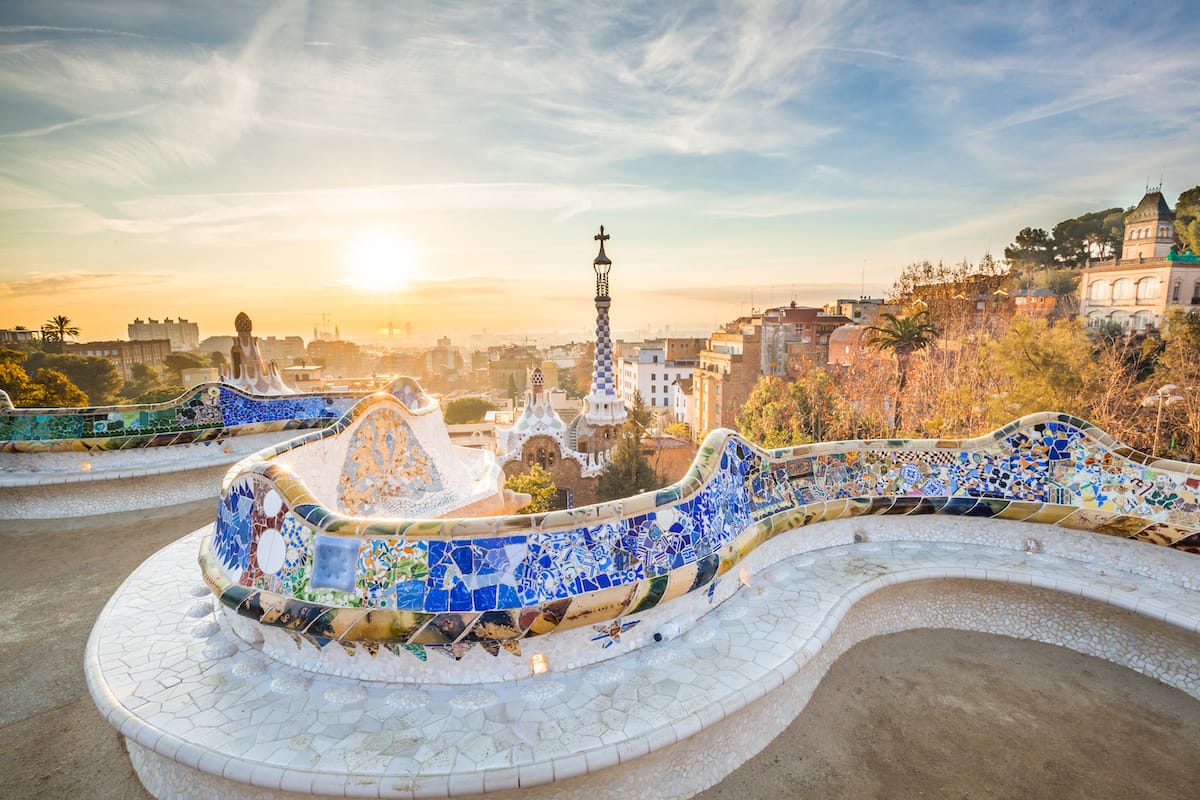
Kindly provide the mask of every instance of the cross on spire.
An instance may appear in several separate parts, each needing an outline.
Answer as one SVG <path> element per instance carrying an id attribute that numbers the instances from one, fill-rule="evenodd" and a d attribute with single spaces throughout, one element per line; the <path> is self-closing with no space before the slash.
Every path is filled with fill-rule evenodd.
<path id="1" fill-rule="evenodd" d="M 600 233 L 594 236 L 594 240 L 601 242 L 601 247 L 603 247 L 603 242 L 610 239 L 610 235 L 604 233 L 605 229 L 602 224 L 600 227 Z"/>

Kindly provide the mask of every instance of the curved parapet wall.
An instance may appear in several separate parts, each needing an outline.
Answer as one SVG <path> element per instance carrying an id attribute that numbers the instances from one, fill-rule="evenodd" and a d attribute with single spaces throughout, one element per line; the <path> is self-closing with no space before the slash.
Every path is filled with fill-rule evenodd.
<path id="1" fill-rule="evenodd" d="M 423 660 L 431 649 L 459 659 L 476 644 L 495 656 L 502 650 L 519 654 L 521 639 L 593 625 L 596 640 L 615 640 L 638 620 L 621 621 L 703 587 L 711 597 L 717 578 L 774 535 L 821 521 L 872 514 L 936 514 L 1031 522 L 1135 539 L 1194 553 L 1200 552 L 1200 467 L 1137 453 L 1083 420 L 1050 412 L 1025 417 L 989 435 L 969 440 L 880 440 L 825 443 L 765 452 L 728 430 L 711 433 L 685 479 L 665 489 L 614 502 L 540 515 L 479 518 L 412 519 L 348 514 L 331 498 L 330 477 L 307 471 L 323 461 L 297 457 L 308 443 L 333 441 L 370 407 L 366 402 L 335 426 L 246 459 L 226 476 L 215 531 L 202 545 L 200 559 L 206 581 L 227 609 L 262 629 L 322 648 L 335 643 L 348 653 L 409 653 Z M 433 472 L 409 465 L 408 480 L 435 483 Z M 386 467 L 378 463 L 373 480 L 385 479 Z M 327 483 L 315 494 L 307 481 Z"/>
<path id="2" fill-rule="evenodd" d="M 333 423 L 367 395 L 361 392 L 336 392 L 281 396 L 260 396 L 220 383 L 207 383 L 193 387 L 174 400 L 156 404 L 121 406 L 40 409 L 13 407 L 7 395 L 0 396 L 0 452 L 105 451 L 179 445 L 275 431 L 323 428 Z M 386 390 L 413 407 L 428 407 L 434 404 L 411 379 L 401 378 Z"/>

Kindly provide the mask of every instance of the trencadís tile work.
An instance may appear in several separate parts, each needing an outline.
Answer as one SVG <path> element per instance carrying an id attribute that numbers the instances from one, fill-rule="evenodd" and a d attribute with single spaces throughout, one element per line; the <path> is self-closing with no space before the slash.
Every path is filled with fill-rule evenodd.
<path id="1" fill-rule="evenodd" d="M 767 453 L 728 431 L 711 435 L 684 481 L 660 491 L 606 504 L 535 516 L 482 516 L 521 501 L 499 490 L 501 475 L 494 456 L 452 447 L 435 406 L 378 395 L 365 400 L 329 427 L 263 450 L 226 473 L 215 521 L 152 556 L 122 585 L 98 619 L 87 647 L 85 669 L 92 695 L 106 719 L 126 736 L 133 766 L 151 794 L 171 798 L 466 797 L 484 793 L 493 800 L 648 797 L 682 800 L 720 780 L 791 724 L 837 656 L 860 640 L 898 630 L 929 626 L 976 630 L 1054 643 L 1122 664 L 1200 699 L 1200 476 L 1195 465 L 1155 460 L 1129 450 L 1082 420 L 1049 413 L 1028 417 L 979 440 L 833 442 Z"/>
<path id="2" fill-rule="evenodd" d="M 297 430 L 329 426 L 365 396 L 362 392 L 340 392 L 279 396 L 257 396 L 221 383 L 198 384 L 173 401 L 145 405 L 46 409 L 14 408 L 6 393 L 0 391 L 0 452 L 101 451 L 176 445 L 279 430 Z M 400 379 L 388 391 L 417 406 L 431 402 L 410 379 Z"/>
<path id="3" fill-rule="evenodd" d="M 205 384 L 194 387 L 174 401 L 151 405 L 47 409 L 13 408 L 0 390 L 0 505 L 11 518 L 51 518 L 106 513 L 167 506 L 217 496 L 224 471 L 244 457 L 293 437 L 302 430 L 329 426 L 368 394 L 341 392 L 277 396 L 254 395 L 224 384 Z M 411 379 L 400 379 L 386 390 L 416 409 L 435 405 Z"/>
<path id="4" fill-rule="evenodd" d="M 736 589 L 736 580 L 719 581 L 753 550 L 780 534 L 826 521 L 869 515 L 939 515 L 1039 523 L 1144 541 L 1191 553 L 1200 552 L 1200 468 L 1133 452 L 1085 421 L 1052 412 L 1026 417 L 986 437 L 969 440 L 904 440 L 825 443 L 767 452 L 726 430 L 710 434 L 689 474 L 675 486 L 620 501 L 536 516 L 467 518 L 444 506 L 440 519 L 419 519 L 399 501 L 438 494 L 445 475 L 418 446 L 399 452 L 364 442 L 412 442 L 403 414 L 373 420 L 388 398 L 369 400 L 332 428 L 303 437 L 245 461 L 225 478 L 215 531 L 200 550 L 204 577 L 245 636 L 264 637 L 269 651 L 283 660 L 350 676 L 402 680 L 455 680 L 453 668 L 437 655 L 457 661 L 477 650 L 499 659 L 493 668 L 472 658 L 469 679 L 510 677 L 527 669 L 517 658 L 531 638 L 581 629 L 569 638 L 536 645 L 575 665 L 605 658 L 604 647 L 635 623 L 636 616 L 688 594 L 703 598 L 680 606 L 684 625 Z M 373 517 L 361 486 L 376 485 L 389 513 Z M 319 465 L 345 463 L 336 489 Z M 332 444 L 350 432 L 345 455 L 329 459 Z M 594 642 L 591 653 L 579 654 L 583 640 Z"/>

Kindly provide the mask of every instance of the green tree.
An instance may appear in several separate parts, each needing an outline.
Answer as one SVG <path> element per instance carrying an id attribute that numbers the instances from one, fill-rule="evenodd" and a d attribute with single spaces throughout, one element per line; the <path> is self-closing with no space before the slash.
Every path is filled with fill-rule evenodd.
<path id="1" fill-rule="evenodd" d="M 691 441 L 692 434 L 690 428 L 686 423 L 680 422 L 673 422 L 664 429 L 665 434 L 686 441 Z"/>
<path id="2" fill-rule="evenodd" d="M 598 479 L 597 494 L 601 501 L 619 499 L 659 488 L 663 482 L 641 452 L 641 441 L 649 429 L 653 416 L 644 403 L 639 392 L 635 392 L 634 402 L 626 422 L 619 430 L 616 444 Z"/>
<path id="3" fill-rule="evenodd" d="M 1181 193 L 1178 199 L 1175 210 L 1176 216 L 1174 228 L 1175 228 L 1176 247 L 1179 252 L 1189 252 L 1200 255 L 1200 184 Z"/>
<path id="4" fill-rule="evenodd" d="M 1005 258 L 1010 264 L 1026 271 L 1045 269 L 1053 263 L 1053 241 L 1045 229 L 1025 227 L 1016 235 L 1014 243 L 1004 249 Z"/>
<path id="5" fill-rule="evenodd" d="M 29 376 L 23 365 L 26 360 L 25 354 L 14 350 L 0 348 L 0 389 L 6 392 L 14 405 L 18 407 L 48 408 L 55 407 L 75 407 L 87 405 L 88 397 L 60 371 L 44 368 L 37 369 L 33 377 Z"/>
<path id="6" fill-rule="evenodd" d="M 164 357 L 163 362 L 166 368 L 168 376 L 177 382 L 182 383 L 182 370 L 188 369 L 209 367 L 211 362 L 205 357 L 191 352 L 173 352 Z"/>
<path id="7" fill-rule="evenodd" d="M 1163 407 L 1163 427 L 1161 442 L 1169 446 L 1174 441 L 1175 445 L 1173 456 L 1182 456 L 1195 463 L 1200 463 L 1200 354 L 1200 312 L 1184 313 L 1176 310 L 1169 318 L 1166 328 L 1166 345 L 1159 357 L 1153 376 L 1143 387 L 1146 395 L 1154 394 L 1161 387 L 1169 384 L 1177 387 L 1169 394 L 1177 399 Z"/>
<path id="8" fill-rule="evenodd" d="M 158 372 L 147 364 L 135 363 L 130 368 L 131 378 L 125 382 L 122 391 L 123 399 L 130 402 L 139 402 L 135 399 L 146 392 L 156 388 L 160 385 L 160 377 Z"/>
<path id="9" fill-rule="evenodd" d="M 96 356 L 80 356 L 68 354 L 58 354 L 37 351 L 30 353 L 26 370 L 36 370 L 43 367 L 60 371 L 68 377 L 70 381 L 87 395 L 89 405 L 107 405 L 116 402 L 123 384 L 123 380 L 114 363 L 108 359 Z"/>
<path id="10" fill-rule="evenodd" d="M 736 420 L 739 431 L 748 438 L 767 447 L 775 448 L 840 438 L 853 430 L 853 410 L 842 398 L 832 375 L 820 368 L 808 370 L 791 384 L 774 377 L 761 378 L 740 410 Z"/>
<path id="11" fill-rule="evenodd" d="M 515 404 L 519 395 L 519 393 L 515 377 L 512 373 L 508 376 L 507 393 L 508 398 Z"/>
<path id="12" fill-rule="evenodd" d="M 1061 221 L 1054 226 L 1052 233 L 1055 261 L 1061 266 L 1080 267 L 1089 259 L 1102 258 L 1120 258 L 1121 246 L 1124 236 L 1124 211 L 1119 208 L 1111 208 L 1087 213 L 1075 218 Z"/>
<path id="13" fill-rule="evenodd" d="M 219 369 L 224 368 L 227 364 L 227 357 L 222 351 L 213 351 L 207 354 L 211 365 L 212 366 Z"/>
<path id="14" fill-rule="evenodd" d="M 88 396 L 76 386 L 70 380 L 65 374 L 57 370 L 45 368 L 39 368 L 34 375 L 32 383 L 37 393 L 36 399 L 31 398 L 29 405 L 48 408 L 57 407 L 76 407 L 88 405 Z"/>
<path id="15" fill-rule="evenodd" d="M 531 495 L 531 502 L 516 513 L 525 514 L 540 513 L 552 510 L 558 491 L 549 472 L 538 464 L 533 464 L 527 472 L 508 477 L 504 484 L 504 488 L 519 493 Z"/>
<path id="16" fill-rule="evenodd" d="M 894 430 L 902 430 L 901 399 L 907 384 L 909 367 L 913 354 L 929 347 L 936 340 L 937 330 L 925 310 L 904 318 L 886 311 L 880 316 L 883 324 L 867 327 L 869 342 L 876 350 L 889 351 L 895 355 L 897 367 L 896 393 L 894 407 Z"/>
<path id="17" fill-rule="evenodd" d="M 560 369 L 558 373 L 558 388 L 563 389 L 566 393 L 568 398 L 573 399 L 580 399 L 585 395 L 579 388 L 576 376 L 574 369 Z"/>
<path id="18" fill-rule="evenodd" d="M 62 315 L 57 315 L 46 321 L 41 328 L 43 340 L 53 352 L 63 353 L 63 343 L 69 338 L 79 337 L 80 329 L 74 326 L 71 319 Z"/>
<path id="19" fill-rule="evenodd" d="M 446 424 L 463 424 L 481 422 L 484 418 L 486 412 L 497 408 L 494 404 L 480 397 L 466 397 L 450 401 L 444 409 L 444 419 Z"/>
<path id="20" fill-rule="evenodd" d="M 181 385 L 161 385 L 147 389 L 132 399 L 135 404 L 150 404 L 166 402 L 177 399 L 187 391 L 187 388 Z"/>
<path id="21" fill-rule="evenodd" d="M 1020 316 L 1014 318 L 1009 332 L 989 345 L 989 358 L 1001 377 L 999 391 L 990 400 L 990 421 L 997 426 L 1011 421 L 1016 417 L 1041 411 L 1060 411 L 1087 418 L 1089 414 L 1088 387 L 1094 348 L 1081 325 L 1072 320 L 1051 324 L 1043 320 Z"/>
<path id="22" fill-rule="evenodd" d="M 747 438 L 765 447 L 772 448 L 784 447 L 802 443 L 798 438 L 800 412 L 795 399 L 786 384 L 777 377 L 763 376 L 756 384 L 736 417 L 737 430 Z"/>

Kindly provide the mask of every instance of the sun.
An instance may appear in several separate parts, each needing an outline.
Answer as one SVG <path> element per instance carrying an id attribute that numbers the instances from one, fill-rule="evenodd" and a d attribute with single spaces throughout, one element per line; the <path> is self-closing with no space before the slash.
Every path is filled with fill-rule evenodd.
<path id="1" fill-rule="evenodd" d="M 416 275 L 418 259 L 417 251 L 411 243 L 398 235 L 387 233 L 370 233 L 362 236 L 352 242 L 347 251 L 345 261 L 346 281 L 350 286 L 365 292 L 391 292 L 405 287 Z"/>

